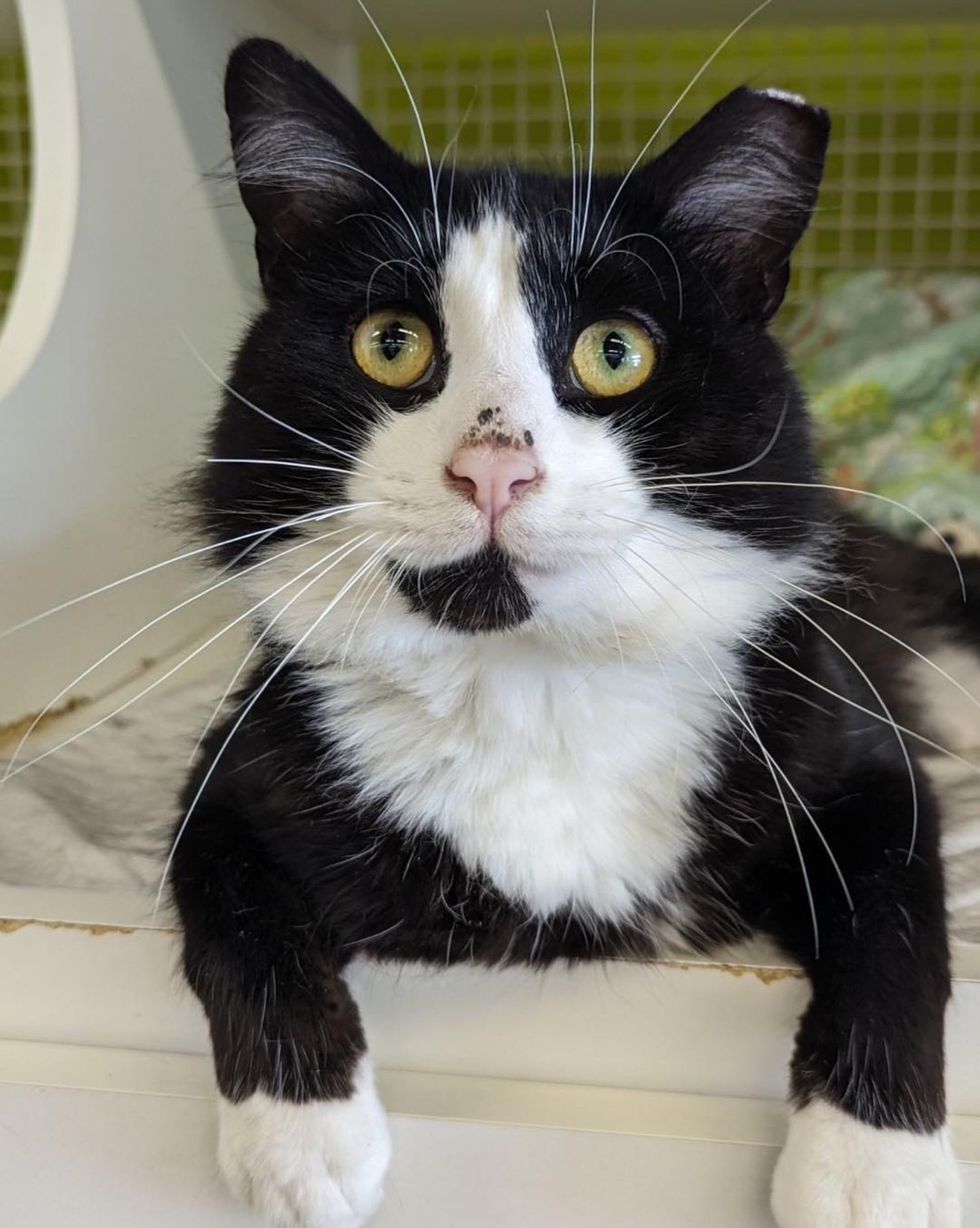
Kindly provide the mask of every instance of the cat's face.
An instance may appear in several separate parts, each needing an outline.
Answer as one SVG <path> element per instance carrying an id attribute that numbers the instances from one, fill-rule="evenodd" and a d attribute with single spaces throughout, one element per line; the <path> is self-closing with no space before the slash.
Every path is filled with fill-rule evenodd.
<path id="1" fill-rule="evenodd" d="M 201 499 L 210 532 L 226 537 L 346 506 L 351 510 L 277 532 L 235 565 L 245 567 L 304 538 L 309 544 L 254 572 L 257 595 L 294 580 L 271 605 L 295 639 L 346 585 L 348 627 L 352 597 L 387 604 L 388 616 L 457 636 L 543 629 L 574 638 L 663 619 L 718 618 L 720 604 L 755 606 L 762 597 L 746 573 L 806 554 L 814 531 L 815 504 L 788 483 L 806 483 L 814 471 L 800 393 L 764 328 L 785 290 L 789 256 L 813 209 L 828 131 L 826 115 L 784 95 L 737 90 L 660 158 L 630 175 L 560 178 L 511 170 L 430 172 L 397 156 L 317 72 L 273 44 L 254 41 L 239 47 L 229 66 L 227 97 L 241 193 L 256 223 L 258 256 L 267 303 L 239 353 L 213 441 L 214 455 L 229 462 L 206 467 Z"/>

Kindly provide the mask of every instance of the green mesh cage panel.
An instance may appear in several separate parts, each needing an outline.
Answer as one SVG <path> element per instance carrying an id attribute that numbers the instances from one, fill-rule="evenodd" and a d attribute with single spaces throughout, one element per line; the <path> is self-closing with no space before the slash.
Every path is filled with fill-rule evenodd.
<path id="1" fill-rule="evenodd" d="M 727 47 L 681 103 L 656 144 L 660 149 L 724 93 L 740 83 L 789 89 L 831 108 L 835 133 L 818 215 L 797 256 L 792 294 L 799 301 L 826 273 L 868 267 L 980 270 L 980 23 L 949 25 L 820 27 L 745 30 Z M 552 46 L 546 31 L 536 38 L 460 39 L 397 44 L 395 51 L 415 92 L 433 149 L 468 162 L 508 158 L 563 169 L 569 166 L 569 145 L 563 99 Z M 726 31 L 600 33 L 596 58 L 596 165 L 607 170 L 628 165 Z M 361 99 L 368 114 L 394 145 L 418 155 L 421 147 L 407 99 L 383 47 L 365 43 L 361 53 Z M 589 40 L 584 32 L 559 35 L 579 146 L 588 144 Z"/>
<path id="2" fill-rule="evenodd" d="M 0 320 L 6 312 L 16 275 L 29 205 L 30 175 L 30 138 L 28 89 L 23 58 L 18 54 L 0 53 Z"/>

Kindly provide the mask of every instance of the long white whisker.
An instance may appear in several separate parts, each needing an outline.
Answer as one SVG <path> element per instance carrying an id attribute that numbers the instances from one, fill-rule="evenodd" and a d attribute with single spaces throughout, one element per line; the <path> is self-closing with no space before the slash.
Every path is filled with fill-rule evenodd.
<path id="1" fill-rule="evenodd" d="M 719 674 L 744 716 L 744 726 L 757 744 L 764 757 L 785 808 L 800 861 L 812 910 L 814 906 L 807 872 L 793 823 L 783 794 L 775 774 L 780 776 L 792 793 L 815 832 L 833 867 L 840 883 L 849 907 L 853 911 L 853 900 L 839 863 L 822 830 L 794 784 L 763 743 L 740 698 L 729 680 L 708 650 L 700 636 L 695 633 L 702 651 L 712 666 Z M 632 554 L 658 575 L 678 593 L 685 597 L 704 613 L 712 617 L 706 607 L 673 582 L 643 556 L 627 546 Z M 718 693 L 685 656 L 687 663 L 714 693 Z M 819 939 L 814 910 L 815 942 L 819 950 Z M 664 597 L 662 593 L 658 593 L 659 599 L 664 600 L 677 618 L 676 611 Z M 635 568 L 630 568 L 643 580 Z M 629 566 L 628 560 L 621 559 Z"/>
<path id="2" fill-rule="evenodd" d="M 742 472 L 754 467 L 767 457 L 775 447 L 786 421 L 789 405 L 789 395 L 786 394 L 781 412 L 774 429 L 766 445 L 751 460 L 731 468 L 697 474 L 665 475 L 662 481 L 682 483 L 686 480 L 698 481 L 702 479 L 720 477 Z M 650 479 L 652 483 L 660 484 L 660 479 L 656 475 Z"/>
<path id="3" fill-rule="evenodd" d="M 203 545 L 150 565 L 62 602 L 1 631 L 0 640 L 14 634 L 86 600 L 101 595 L 129 582 L 153 573 L 163 568 L 242 541 L 267 538 L 275 533 L 301 524 L 329 518 L 336 513 L 387 501 L 374 501 L 370 503 L 352 504 L 337 508 L 320 509 L 286 521 L 267 529 L 255 530 L 213 543 Z"/>
<path id="4" fill-rule="evenodd" d="M 150 620 L 100 657 L 54 696 L 33 719 L 19 740 L 8 762 L 0 783 L 4 784 L 15 769 L 16 762 L 23 748 L 39 725 L 64 697 L 100 667 L 146 632 L 172 615 L 243 576 L 297 550 L 333 535 L 343 530 L 336 530 L 311 539 L 306 539 L 220 580 L 193 594 Z"/>
<path id="5" fill-rule="evenodd" d="M 441 182 L 441 178 L 447 156 L 451 150 L 455 150 L 462 132 L 468 120 L 475 102 L 476 93 L 475 89 L 464 111 L 461 119 L 455 130 L 453 135 L 444 148 L 440 156 L 436 169 L 436 181 L 437 185 Z M 447 214 L 447 225 L 448 223 L 448 212 Z"/>
<path id="6" fill-rule="evenodd" d="M 762 0 L 715 48 L 694 75 L 643 146 L 623 177 L 601 221 L 590 250 L 590 257 L 594 250 L 629 180 L 659 135 L 693 88 L 715 60 L 735 37 L 758 15 L 768 7 L 774 0 Z"/>
<path id="7" fill-rule="evenodd" d="M 440 155 L 436 173 L 436 186 L 438 191 L 447 155 L 452 150 L 452 155 L 451 173 L 447 201 L 445 227 L 447 235 L 451 227 L 453 200 L 459 139 L 468 121 L 478 93 L 475 88 L 452 137 Z"/>
<path id="8" fill-rule="evenodd" d="M 811 625 L 832 645 L 839 651 L 861 678 L 880 707 L 882 714 L 868 713 L 889 726 L 894 734 L 904 761 L 909 779 L 912 804 L 912 829 L 907 858 L 908 865 L 913 857 L 918 833 L 919 817 L 919 804 L 918 787 L 910 754 L 903 735 L 907 733 L 931 745 L 930 741 L 899 725 L 876 685 L 853 655 L 817 620 L 783 595 L 763 585 L 762 589 Z M 761 651 L 760 646 L 754 644 L 744 636 L 738 635 L 739 639 Z M 822 685 L 798 671 L 792 670 L 815 685 Z M 787 668 L 792 668 L 772 654 L 765 653 Z M 845 696 L 837 695 L 839 699 L 850 702 Z M 705 613 L 709 613 L 703 606 L 699 606 Z M 869 711 L 855 704 L 861 711 Z M 689 594 L 685 593 L 688 598 L 693 601 Z M 703 557 L 712 557 L 704 553 Z"/>
<path id="9" fill-rule="evenodd" d="M 830 845 L 808 806 L 787 774 L 764 744 L 748 713 L 744 703 L 716 661 L 701 642 L 701 647 L 710 663 L 716 671 L 744 717 L 746 728 L 764 756 L 767 763 L 779 775 L 790 790 L 813 828 L 829 859 L 840 884 L 850 911 L 854 911 L 854 901 L 839 863 Z"/>
<path id="10" fill-rule="evenodd" d="M 574 127 L 567 81 L 556 33 L 550 10 L 546 10 L 546 16 L 557 64 L 564 103 L 570 144 L 571 212 L 571 228 L 569 254 L 569 261 L 574 260 L 577 224 L 577 182 L 576 148 L 574 136 Z"/>
<path id="11" fill-rule="evenodd" d="M 910 753 L 900 728 L 879 690 L 872 681 L 867 673 L 850 652 L 829 632 L 815 619 L 794 603 L 782 598 L 783 602 L 799 616 L 811 625 L 838 650 L 858 673 L 882 709 L 888 724 L 892 728 L 905 763 L 909 779 L 912 804 L 912 829 L 906 864 L 910 864 L 913 856 L 918 834 L 919 818 L 919 803 L 918 788 Z M 768 590 L 774 597 L 778 595 Z"/>
<path id="12" fill-rule="evenodd" d="M 820 954 L 819 926 L 814 895 L 801 844 L 781 782 L 781 778 L 791 790 L 826 850 L 842 886 L 850 911 L 854 911 L 853 901 L 838 862 L 816 821 L 786 774 L 763 743 L 741 700 L 717 663 L 702 644 L 702 648 L 710 663 L 719 674 L 741 712 L 741 716 L 707 680 L 702 679 L 716 695 L 730 713 L 756 743 L 772 779 L 785 815 L 800 867 L 809 909 L 814 939 L 814 957 L 819 960 Z"/>
<path id="13" fill-rule="evenodd" d="M 178 327 L 177 331 L 187 347 L 200 364 L 211 376 L 215 382 L 238 401 L 272 423 L 324 450 L 340 455 L 355 464 L 371 468 L 377 468 L 368 462 L 303 431 L 296 427 L 276 417 L 247 398 L 237 390 L 216 371 L 199 352 L 182 329 Z"/>
<path id="14" fill-rule="evenodd" d="M 874 720 L 892 727 L 892 723 L 883 715 L 840 693 L 790 664 L 747 636 L 731 631 L 739 641 L 810 685 Z M 920 744 L 979 775 L 980 766 L 919 732 L 896 722 L 895 727 L 902 735 L 912 738 Z M 654 527 L 620 517 L 609 516 L 610 518 L 624 520 L 652 532 Z"/>
<path id="15" fill-rule="evenodd" d="M 673 714 L 675 724 L 679 724 L 679 713 L 673 683 L 665 668 L 661 654 L 645 629 L 641 627 L 641 632 L 651 651 L 664 679 L 668 686 L 670 707 Z M 609 579 L 619 590 L 626 600 L 628 600 L 640 616 L 641 622 L 645 621 L 642 609 L 604 560 L 598 560 L 599 564 Z M 679 743 L 675 743 L 674 766 L 674 778 L 676 783 L 679 770 L 680 748 Z M 622 650 L 617 638 L 621 661 L 623 661 Z M 616 630 L 614 624 L 614 635 Z"/>
<path id="16" fill-rule="evenodd" d="M 678 321 L 684 318 L 684 302 L 683 281 L 679 265 L 669 245 L 661 238 L 648 232 L 633 232 L 623 236 L 618 236 L 600 252 L 590 264 L 586 275 L 591 274 L 601 260 L 608 255 L 623 251 L 621 244 L 635 238 L 645 238 L 655 243 L 665 252 L 673 267 L 677 292 L 677 311 Z M 649 262 L 644 261 L 649 269 L 662 293 L 662 284 Z M 625 253 L 643 259 L 630 249 L 625 249 Z"/>
<path id="17" fill-rule="evenodd" d="M 586 276 L 590 275 L 603 258 L 613 255 L 621 255 L 629 257 L 643 264 L 657 284 L 659 292 L 663 295 L 663 286 L 659 277 L 649 260 L 628 248 L 616 246 L 611 246 L 604 249 L 602 253 L 593 261 L 586 272 Z M 680 283 L 678 279 L 678 288 L 680 297 Z"/>
<path id="18" fill-rule="evenodd" d="M 264 625 L 234 672 L 195 743 L 189 757 L 189 762 L 193 762 L 213 724 L 222 710 L 237 682 L 255 654 L 284 614 L 307 590 L 308 586 L 304 586 L 295 596 L 291 597 L 273 617 Z M 317 561 L 314 566 L 318 567 L 348 546 L 362 545 L 369 535 L 363 534 L 355 539 L 349 540 Z M 318 580 L 327 572 L 320 572 L 314 579 Z M 334 533 L 343 531 L 334 529 Z"/>
<path id="19" fill-rule="evenodd" d="M 892 727 L 891 722 L 881 714 L 836 691 L 778 657 L 764 646 L 744 636 L 738 635 L 739 640 L 802 680 L 869 717 Z M 897 723 L 894 727 L 903 735 L 914 739 L 921 744 L 980 775 L 980 766 L 961 756 L 913 729 Z"/>
<path id="20" fill-rule="evenodd" d="M 315 518 L 316 522 L 324 521 L 347 512 L 361 510 L 367 507 L 387 505 L 390 501 L 386 500 L 372 500 L 338 505 L 317 513 Z M 260 548 L 264 541 L 280 530 L 280 526 L 274 526 L 270 529 L 265 530 L 253 541 L 241 551 L 221 569 L 222 572 L 231 570 L 245 557 L 254 550 Z"/>
<path id="21" fill-rule="evenodd" d="M 188 807 L 177 831 L 164 865 L 153 911 L 154 918 L 159 910 L 168 874 L 178 845 L 202 795 L 228 746 L 250 712 L 266 690 L 322 622 L 350 589 L 384 552 L 390 544 L 390 539 L 381 545 L 341 588 L 301 637 L 286 653 L 249 699 L 227 734 L 204 775 Z"/>
<path id="22" fill-rule="evenodd" d="M 389 57 L 405 92 L 417 125 L 428 169 L 436 234 L 437 246 L 441 246 L 441 236 L 436 181 L 428 142 L 421 116 L 415 98 L 400 64 L 391 47 L 363 0 L 356 1 L 369 22 Z"/>
<path id="23" fill-rule="evenodd" d="M 365 314 L 369 316 L 371 309 L 370 302 L 375 280 L 379 273 L 386 268 L 401 264 L 410 269 L 419 269 L 417 261 L 402 258 L 394 257 L 389 259 L 377 262 L 372 270 L 367 282 L 365 294 Z M 406 299 L 408 296 L 407 284 L 409 280 L 405 274 L 404 281 Z"/>
<path id="24" fill-rule="evenodd" d="M 351 476 L 351 470 L 311 463 L 273 459 L 226 457 L 207 457 L 206 462 L 210 464 L 221 464 L 254 465 L 284 467 L 293 469 L 310 470 L 339 474 L 345 476 Z"/>
<path id="25" fill-rule="evenodd" d="M 721 482 L 698 482 L 705 487 L 752 486 L 763 486 L 802 489 L 819 489 L 867 497 L 895 507 L 909 514 L 933 535 L 952 560 L 959 580 L 963 601 L 967 602 L 967 589 L 961 566 L 954 550 L 938 528 L 910 506 L 889 496 L 872 491 L 820 482 L 809 482 L 805 483 L 784 481 L 741 480 Z M 683 482 L 676 483 L 676 479 L 665 477 L 662 481 L 654 479 L 645 483 L 647 489 L 679 489 L 687 491 L 691 488 Z"/>
<path id="26" fill-rule="evenodd" d="M 234 627 L 249 618 L 258 610 L 322 562 L 322 558 L 295 577 L 292 578 L 229 622 L 162 675 L 108 714 L 100 718 L 87 727 L 11 771 L 5 779 L 14 777 L 52 755 L 59 752 L 101 726 L 112 720 L 166 681 L 193 660 Z"/>
<path id="27" fill-rule="evenodd" d="M 358 613 L 355 597 L 355 609 L 356 617 L 346 637 L 344 650 L 340 659 L 340 667 L 343 668 L 346 663 L 347 655 L 351 648 L 358 628 L 378 590 L 388 577 L 386 571 L 383 566 L 379 571 L 379 577 L 362 602 Z M 404 535 L 388 545 L 387 550 L 395 549 L 404 541 L 407 534 Z M 367 576 L 362 583 L 362 588 L 367 589 Z"/>
<path id="28" fill-rule="evenodd" d="M 293 183 L 298 186 L 321 187 L 320 183 L 311 180 L 312 173 L 316 170 L 336 167 L 358 175 L 374 185 L 388 197 L 399 211 L 411 230 L 419 255 L 424 257 L 424 247 L 420 232 L 398 197 L 388 186 L 356 164 L 342 159 L 332 158 L 304 151 L 302 158 L 296 157 L 291 163 L 288 157 L 280 156 L 275 161 L 274 176 L 278 181 L 288 180 L 288 172 L 296 172 Z M 268 188 L 269 184 L 263 182 L 263 177 L 253 173 L 239 172 L 239 182 L 252 182 Z"/>
<path id="29" fill-rule="evenodd" d="M 751 737 L 753 734 L 764 756 L 764 762 L 768 769 L 786 817 L 791 836 L 800 866 L 809 906 L 814 937 L 815 955 L 819 956 L 819 928 L 815 903 L 802 849 L 793 821 L 791 812 L 779 778 L 776 773 L 778 765 L 762 744 L 757 732 L 747 719 L 743 720 L 739 715 L 710 682 L 704 678 L 686 656 L 682 654 L 682 658 L 688 666 L 716 696 L 731 716 L 749 732 Z M 617 551 L 617 555 L 620 559 L 648 588 L 674 612 L 676 618 L 676 612 L 664 595 L 653 587 L 647 579 L 643 576 Z M 705 646 L 699 635 L 697 637 L 702 651 L 711 663 L 723 676 L 730 689 L 735 694 L 734 690 Z M 644 559 L 645 563 L 668 583 L 671 587 L 685 595 L 677 586 Z M 814 824 L 817 834 L 822 836 L 814 821 L 804 806 L 804 809 Z M 845 893 L 850 897 L 845 884 Z M 792 788 L 791 782 L 786 778 L 788 783 Z M 797 793 L 798 800 L 802 801 Z M 831 858 L 836 862 L 831 853 Z"/>
<path id="30" fill-rule="evenodd" d="M 904 649 L 934 671 L 957 690 L 975 707 L 980 711 L 980 700 L 945 670 L 929 657 L 883 627 L 822 595 L 782 577 L 777 573 L 764 570 L 764 573 L 806 596 L 862 624 L 875 631 Z"/>
<path id="31" fill-rule="evenodd" d="M 376 626 L 379 618 L 390 599 L 398 589 L 398 585 L 403 576 L 405 571 L 411 564 L 411 555 L 396 565 L 392 574 L 384 597 L 381 602 L 372 619 L 372 628 Z"/>
<path id="32" fill-rule="evenodd" d="M 588 163 L 586 189 L 579 231 L 578 246 L 578 254 L 581 255 L 587 229 L 593 182 L 596 110 L 595 71 L 596 51 L 596 20 L 597 0 L 592 0 L 590 44 L 590 87 L 589 96 L 590 118 Z"/>
<path id="33" fill-rule="evenodd" d="M 453 219 L 453 211 L 455 184 L 457 169 L 458 141 L 453 144 L 453 152 L 449 185 L 447 196 L 446 221 L 446 227 L 447 233 L 451 230 Z"/>
<path id="34" fill-rule="evenodd" d="M 365 219 L 385 225 L 407 246 L 411 246 L 408 236 L 402 227 L 391 218 L 378 214 L 363 212 L 354 212 L 339 219 L 338 224 L 351 220 Z"/>
<path id="35" fill-rule="evenodd" d="M 746 564 L 743 559 L 739 565 L 740 569 L 748 566 L 753 570 L 871 629 L 905 650 L 935 672 L 958 691 L 975 707 L 980 711 L 980 699 L 970 691 L 936 662 L 904 640 L 873 621 L 815 591 L 788 579 L 776 572 L 758 565 Z M 658 525 L 655 529 L 641 521 L 626 519 L 625 522 L 642 529 L 648 529 L 652 538 L 665 533 L 685 543 L 683 548 L 726 565 L 724 552 L 711 547 L 696 548 L 691 537 L 677 530 Z"/>

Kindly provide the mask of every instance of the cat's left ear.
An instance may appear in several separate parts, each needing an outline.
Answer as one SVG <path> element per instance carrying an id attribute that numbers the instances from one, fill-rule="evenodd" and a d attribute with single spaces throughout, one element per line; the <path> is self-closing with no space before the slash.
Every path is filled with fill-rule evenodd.
<path id="1" fill-rule="evenodd" d="M 225 78 L 225 99 L 237 177 L 243 201 L 255 224 L 257 254 L 263 283 L 269 291 L 280 259 L 301 250 L 321 226 L 356 208 L 359 201 L 370 199 L 379 181 L 397 194 L 401 178 L 413 168 L 382 139 L 352 103 L 310 63 L 275 42 L 254 37 L 240 44 L 230 55 Z"/>
<path id="2" fill-rule="evenodd" d="M 668 244 L 672 233 L 697 269 L 717 288 L 729 309 L 742 318 L 768 320 L 780 305 L 788 283 L 790 255 L 806 229 L 816 203 L 830 129 L 828 113 L 791 94 L 742 88 L 730 93 L 649 166 L 659 207 L 659 225 Z"/>

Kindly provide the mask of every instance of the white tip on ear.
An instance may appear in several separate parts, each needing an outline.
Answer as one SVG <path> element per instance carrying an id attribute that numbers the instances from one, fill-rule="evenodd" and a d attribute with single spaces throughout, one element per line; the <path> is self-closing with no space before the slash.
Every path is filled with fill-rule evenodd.
<path id="1" fill-rule="evenodd" d="M 775 88 L 765 88 L 757 92 L 767 97 L 789 103 L 798 106 L 808 106 L 806 100 L 803 96 L 796 93 Z"/>
<path id="2" fill-rule="evenodd" d="M 806 228 L 816 202 L 831 124 L 827 112 L 807 104 L 801 97 L 776 89 L 758 90 L 741 87 L 728 94 L 651 164 L 665 208 L 662 225 L 668 231 L 675 227 L 683 231 L 688 250 L 700 265 L 713 268 L 716 283 L 730 292 L 729 309 L 745 317 L 769 319 L 781 301 L 787 285 L 790 255 Z"/>

